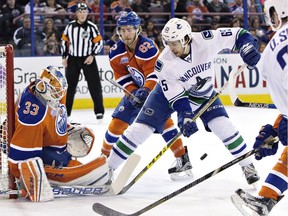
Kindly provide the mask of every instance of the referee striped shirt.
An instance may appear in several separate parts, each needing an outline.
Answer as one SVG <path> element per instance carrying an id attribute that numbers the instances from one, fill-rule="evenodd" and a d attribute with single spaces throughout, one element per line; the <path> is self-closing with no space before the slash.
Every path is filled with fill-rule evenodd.
<path id="1" fill-rule="evenodd" d="M 91 55 L 95 55 L 99 53 L 102 49 L 103 45 L 103 41 L 101 36 L 97 27 L 93 22 L 89 21 L 84 22 L 83 24 L 80 24 L 75 20 L 69 23 L 66 27 L 62 35 L 61 50 L 62 57 L 65 58 L 69 55 L 76 57 L 85 57 Z"/>

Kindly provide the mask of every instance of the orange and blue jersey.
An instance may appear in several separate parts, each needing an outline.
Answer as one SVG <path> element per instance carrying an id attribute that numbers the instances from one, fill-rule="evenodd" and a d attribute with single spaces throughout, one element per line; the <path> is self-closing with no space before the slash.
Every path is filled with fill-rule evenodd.
<path id="1" fill-rule="evenodd" d="M 44 147 L 50 147 L 60 152 L 66 149 L 66 145 L 68 137 L 67 130 L 67 116 L 66 107 L 64 104 L 65 97 L 61 102 L 57 111 L 53 111 L 48 105 L 44 105 L 38 97 L 34 93 L 35 83 L 33 82 L 27 87 L 26 87 L 16 102 L 15 115 L 15 131 L 11 140 L 8 158 L 10 168 L 12 173 L 15 177 L 19 177 L 18 163 L 19 163 L 30 158 L 38 157 L 42 157 L 42 151 Z"/>
<path id="2" fill-rule="evenodd" d="M 120 39 L 110 50 L 109 57 L 111 66 L 114 72 L 114 77 L 116 81 L 130 92 L 134 90 L 144 86 L 152 90 L 155 86 L 158 80 L 154 72 L 155 63 L 159 55 L 159 51 L 157 46 L 154 41 L 148 38 L 143 37 L 139 34 L 137 45 L 133 54 Z"/>

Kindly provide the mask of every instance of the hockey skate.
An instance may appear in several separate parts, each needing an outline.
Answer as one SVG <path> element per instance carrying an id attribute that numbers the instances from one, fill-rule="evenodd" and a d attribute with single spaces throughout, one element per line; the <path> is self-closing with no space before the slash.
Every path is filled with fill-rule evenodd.
<path id="1" fill-rule="evenodd" d="M 275 205 L 280 201 L 283 196 L 279 197 L 279 199 L 275 200 L 271 198 L 259 197 L 255 197 L 250 194 L 249 193 L 242 190 L 243 189 L 239 189 L 237 190 L 236 190 L 234 195 L 231 196 L 231 200 L 238 210 L 245 216 L 267 216 Z"/>
<path id="2" fill-rule="evenodd" d="M 250 185 L 258 181 L 260 178 L 257 171 L 256 170 L 253 164 L 252 163 L 246 166 L 243 166 L 242 169 L 248 184 Z"/>
<path id="3" fill-rule="evenodd" d="M 175 181 L 180 180 L 184 180 L 189 179 L 193 177 L 193 174 L 191 170 L 192 169 L 192 165 L 191 165 L 187 149 L 186 145 L 185 148 L 185 154 L 175 159 L 177 160 L 173 163 L 172 168 L 168 169 L 168 173 L 170 174 L 170 178 Z"/>

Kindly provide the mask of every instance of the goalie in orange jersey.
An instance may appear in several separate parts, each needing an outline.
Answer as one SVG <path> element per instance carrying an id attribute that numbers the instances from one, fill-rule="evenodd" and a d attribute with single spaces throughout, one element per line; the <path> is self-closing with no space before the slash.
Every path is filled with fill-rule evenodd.
<path id="1" fill-rule="evenodd" d="M 108 170 L 108 166 L 106 162 L 106 157 L 102 156 L 86 164 L 82 164 L 72 157 L 86 156 L 92 147 L 94 140 L 94 135 L 90 129 L 78 124 L 67 124 L 67 115 L 65 103 L 65 96 L 68 85 L 66 79 L 57 67 L 49 66 L 43 69 L 36 81 L 30 83 L 24 90 L 16 102 L 15 129 L 10 145 L 8 158 L 10 170 L 12 174 L 24 187 L 23 189 L 27 192 L 31 201 L 48 201 L 53 199 L 53 194 L 51 185 L 70 186 L 105 185 L 109 179 Z M 108 191 L 101 191 L 104 193 Z"/>
<path id="2" fill-rule="evenodd" d="M 154 88 L 158 80 L 154 72 L 155 63 L 159 55 L 159 51 L 156 44 L 151 40 L 140 35 L 141 28 L 140 25 L 141 20 L 135 12 L 123 12 L 117 21 L 117 33 L 121 40 L 116 43 L 110 50 L 109 54 L 110 64 L 114 72 L 114 77 L 118 84 L 120 85 L 133 95 L 133 96 L 126 94 L 119 103 L 112 115 L 112 120 L 105 134 L 105 138 L 103 142 L 102 153 L 109 157 L 111 149 L 119 155 L 119 157 L 127 159 L 132 147 L 132 151 L 136 149 L 136 146 L 114 145 L 125 130 L 134 120 L 139 112 L 149 94 Z M 178 165 L 168 170 L 173 180 L 188 178 L 192 176 L 191 168 L 192 168 L 187 151 L 184 147 L 180 138 L 170 147 L 177 159 Z M 169 118 L 166 122 L 162 136 L 166 142 L 170 141 L 178 132 L 171 118 Z"/>

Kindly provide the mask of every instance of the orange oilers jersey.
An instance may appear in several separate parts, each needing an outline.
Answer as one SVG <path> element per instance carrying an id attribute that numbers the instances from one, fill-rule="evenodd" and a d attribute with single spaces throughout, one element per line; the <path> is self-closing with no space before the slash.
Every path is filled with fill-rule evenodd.
<path id="1" fill-rule="evenodd" d="M 66 149 L 66 143 L 68 139 L 67 128 L 67 114 L 65 105 L 61 103 L 57 111 L 54 111 L 49 107 L 42 104 L 39 98 L 37 98 L 33 92 L 33 89 L 35 84 L 34 82 L 24 89 L 24 90 L 16 102 L 15 129 L 10 145 L 8 159 L 12 174 L 16 177 L 20 177 L 17 164 L 20 162 L 35 157 L 41 157 L 42 149 L 44 147 L 53 147 L 60 151 Z"/>
<path id="2" fill-rule="evenodd" d="M 116 81 L 130 92 L 135 89 L 137 89 L 144 86 L 152 90 L 158 81 L 156 76 L 154 70 L 155 63 L 159 55 L 159 51 L 157 46 L 154 41 L 148 38 L 143 37 L 139 34 L 137 45 L 135 49 L 134 53 L 131 53 L 126 46 L 121 40 L 116 43 L 110 50 L 109 57 L 111 66 L 114 72 L 114 77 Z"/>

